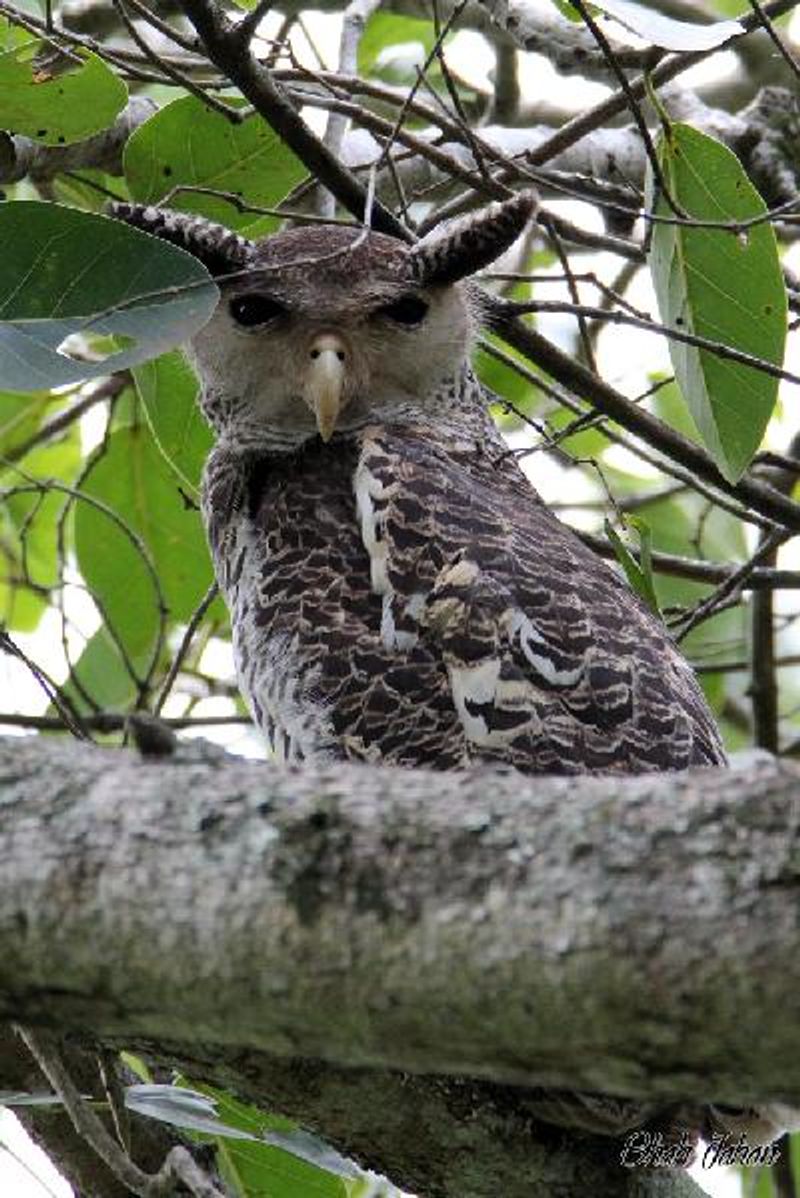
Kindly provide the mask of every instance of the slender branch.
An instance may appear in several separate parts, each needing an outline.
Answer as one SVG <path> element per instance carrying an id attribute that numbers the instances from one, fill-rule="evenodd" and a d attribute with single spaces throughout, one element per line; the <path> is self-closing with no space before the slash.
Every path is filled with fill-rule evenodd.
<path id="1" fill-rule="evenodd" d="M 84 721 L 72 708 L 67 699 L 61 693 L 59 688 L 44 670 L 40 667 L 20 648 L 4 630 L 0 629 L 0 650 L 7 653 L 22 662 L 32 675 L 47 697 L 59 713 L 60 719 L 54 721 L 59 729 L 67 728 L 77 739 L 87 739 L 88 735 Z"/>
<path id="2" fill-rule="evenodd" d="M 638 408 L 613 388 L 531 328 L 512 315 L 514 306 L 487 296 L 488 322 L 513 346 L 567 387 L 590 402 L 600 411 L 713 486 L 734 497 L 761 514 L 795 531 L 800 531 L 800 505 L 788 499 L 774 488 L 747 475 L 734 485 L 724 479 L 707 453 L 644 409 Z"/>
<path id="3" fill-rule="evenodd" d="M 227 716 L 198 716 L 159 717 L 160 721 L 169 728 L 177 731 L 207 727 L 220 727 L 250 725 L 251 721 L 248 716 L 231 715 Z M 0 726 L 23 728 L 38 731 L 64 731 L 68 720 L 54 717 L 12 713 L 0 713 Z M 123 731 L 127 728 L 128 716 L 117 712 L 101 712 L 81 716 L 81 727 L 104 734 Z"/>
<path id="4" fill-rule="evenodd" d="M 777 752 L 779 747 L 778 704 L 773 597 L 768 591 L 754 596 L 751 602 L 751 658 L 752 668 L 750 690 L 753 713 L 755 743 L 771 752 Z M 790 495 L 797 479 L 798 463 L 795 459 L 800 455 L 800 433 L 793 440 L 788 451 L 788 465 L 770 472 L 770 479 L 773 485 L 784 494 Z M 768 534 L 761 533 L 758 548 L 765 552 L 762 560 L 767 567 L 775 566 L 777 559 L 777 546 L 773 546 Z"/>
<path id="5" fill-rule="evenodd" d="M 192 641 L 202 620 L 211 604 L 219 593 L 218 585 L 214 582 L 210 587 L 194 612 L 188 624 L 180 645 L 174 657 L 160 693 L 154 707 L 154 714 L 159 715 L 164 704 L 169 695 L 178 673 L 189 649 Z"/>
<path id="6" fill-rule="evenodd" d="M 737 573 L 738 568 L 720 563 L 693 559 L 654 551 L 652 555 L 652 564 L 655 572 L 712 584 L 724 584 Z M 756 565 L 750 569 L 744 578 L 736 580 L 742 589 L 757 592 L 800 588 L 800 571 L 783 570 Z M 610 560 L 616 560 L 614 548 L 602 537 L 576 528 L 577 535 L 599 555 Z"/>
<path id="7" fill-rule="evenodd" d="M 122 372 L 103 380 L 86 395 L 43 425 L 28 438 L 10 447 L 1 459 L 7 463 L 20 461 L 33 449 L 60 435 L 98 403 L 114 399 L 123 391 L 130 381 L 127 372 Z"/>

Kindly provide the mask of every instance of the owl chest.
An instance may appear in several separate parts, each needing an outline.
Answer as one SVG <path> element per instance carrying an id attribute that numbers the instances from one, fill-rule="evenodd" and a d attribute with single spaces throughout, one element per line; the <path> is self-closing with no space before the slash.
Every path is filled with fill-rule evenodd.
<path id="1" fill-rule="evenodd" d="M 382 601 L 371 588 L 369 558 L 362 541 L 350 476 L 338 479 L 331 476 L 267 480 L 235 516 L 217 545 L 217 569 L 231 614 L 236 665 L 241 688 L 253 715 L 277 757 L 294 761 L 336 753 L 338 715 L 344 694 L 359 687 L 358 651 L 381 637 Z"/>

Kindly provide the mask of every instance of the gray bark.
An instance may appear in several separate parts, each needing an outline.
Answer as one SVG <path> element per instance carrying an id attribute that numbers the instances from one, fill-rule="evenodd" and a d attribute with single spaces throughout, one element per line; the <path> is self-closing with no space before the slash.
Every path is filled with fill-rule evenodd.
<path id="1" fill-rule="evenodd" d="M 428 1195 L 529 1194 L 535 1176 L 545 1192 L 558 1176 L 568 1193 L 588 1192 L 582 1170 L 595 1170 L 591 1193 L 627 1193 L 634 1182 L 607 1146 L 564 1147 L 563 1132 L 533 1133 L 528 1101 L 540 1086 L 582 1088 L 655 1101 L 800 1102 L 800 1029 L 796 1016 L 800 963 L 800 772 L 794 765 L 761 760 L 744 770 L 632 778 L 535 779 L 490 769 L 462 775 L 334 766 L 295 770 L 237 760 L 193 743 L 163 762 L 50 738 L 1 738 L 0 757 L 0 1020 L 39 1024 L 176 1059 L 300 1118 L 364 1161 Z"/>

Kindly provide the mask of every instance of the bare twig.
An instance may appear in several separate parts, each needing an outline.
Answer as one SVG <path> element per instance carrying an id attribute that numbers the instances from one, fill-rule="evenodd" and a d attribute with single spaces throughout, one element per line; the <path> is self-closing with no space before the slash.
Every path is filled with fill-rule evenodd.
<path id="1" fill-rule="evenodd" d="M 159 715 L 173 685 L 199 625 L 211 604 L 219 592 L 217 584 L 213 583 L 209 588 L 190 619 L 180 645 L 171 664 L 162 688 L 154 707 L 154 714 Z"/>
<path id="2" fill-rule="evenodd" d="M 759 513 L 793 531 L 800 531 L 800 505 L 788 499 L 774 488 L 747 474 L 735 485 L 723 478 L 706 452 L 650 413 L 634 405 L 607 383 L 593 374 L 573 358 L 565 354 L 534 329 L 512 316 L 513 306 L 489 296 L 486 300 L 488 321 L 508 342 L 548 373 L 634 434 L 714 487 L 739 500 Z"/>
<path id="3" fill-rule="evenodd" d="M 61 718 L 53 722 L 60 728 L 66 727 L 77 739 L 89 739 L 85 723 L 72 708 L 61 694 L 57 686 L 43 669 L 36 664 L 11 638 L 4 630 L 0 629 L 0 649 L 22 662 L 33 676 L 46 695 L 48 699 L 58 711 Z"/>
<path id="4" fill-rule="evenodd" d="M 208 716 L 158 717 L 164 725 L 176 731 L 206 727 L 221 727 L 247 725 L 251 723 L 249 717 L 237 715 L 223 716 Z M 25 728 L 35 731 L 64 731 L 65 721 L 55 717 L 12 713 L 0 713 L 0 726 Z M 81 717 L 81 725 L 89 730 L 103 734 L 126 731 L 128 716 L 120 713 L 102 711 Z"/>
<path id="5" fill-rule="evenodd" d="M 752 705 L 755 743 L 773 753 L 779 752 L 778 693 L 776 674 L 776 662 L 773 594 L 770 590 L 753 595 L 751 603 L 751 671 L 750 694 Z M 789 496 L 797 479 L 797 462 L 794 468 L 772 469 L 770 481 L 775 488 Z M 774 567 L 777 560 L 777 546 L 769 548 L 762 560 L 765 567 Z M 790 460 L 800 457 L 800 433 L 792 441 L 787 454 Z M 768 549 L 768 536 L 762 532 L 758 547 Z"/>

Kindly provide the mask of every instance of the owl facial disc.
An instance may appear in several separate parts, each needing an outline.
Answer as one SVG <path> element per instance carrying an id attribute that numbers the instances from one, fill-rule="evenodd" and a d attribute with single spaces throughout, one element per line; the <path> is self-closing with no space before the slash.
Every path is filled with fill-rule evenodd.
<path id="1" fill-rule="evenodd" d="M 306 371 L 303 398 L 313 412 L 320 436 L 324 442 L 328 442 L 332 436 L 341 411 L 347 401 L 345 393 L 345 378 L 348 356 L 347 348 L 343 339 L 335 332 L 316 333 L 310 344 L 308 352 L 309 360 Z"/>

